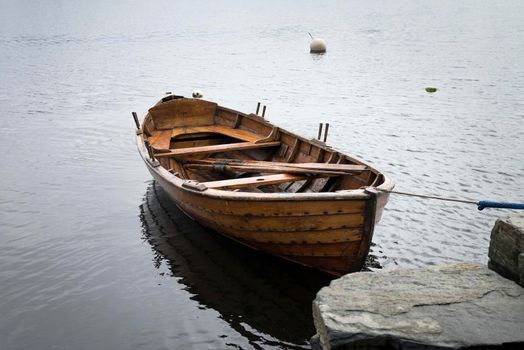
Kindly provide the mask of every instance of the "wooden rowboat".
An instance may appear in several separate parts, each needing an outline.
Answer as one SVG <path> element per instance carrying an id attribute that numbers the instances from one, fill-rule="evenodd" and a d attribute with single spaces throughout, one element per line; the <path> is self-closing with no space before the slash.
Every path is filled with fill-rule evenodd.
<path id="1" fill-rule="evenodd" d="M 139 152 L 152 176 L 165 190 L 181 210 L 201 224 L 243 244 L 322 271 L 335 276 L 360 270 L 369 251 L 375 223 L 379 221 L 389 193 L 380 190 L 391 190 L 394 185 L 390 179 L 369 165 L 334 150 L 319 139 L 309 140 L 275 126 L 257 114 L 246 114 L 220 106 L 213 102 L 173 95 L 169 95 L 151 107 L 141 123 L 133 112 L 137 128 L 137 143 Z"/>

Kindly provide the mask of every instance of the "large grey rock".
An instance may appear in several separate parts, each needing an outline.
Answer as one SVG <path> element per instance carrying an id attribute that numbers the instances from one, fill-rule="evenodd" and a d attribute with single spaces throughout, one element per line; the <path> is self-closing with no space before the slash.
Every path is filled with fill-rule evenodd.
<path id="1" fill-rule="evenodd" d="M 524 252 L 524 215 L 521 214 L 502 219 L 497 220 L 492 230 L 489 251 L 489 259 L 488 267 L 504 276 L 517 282 L 524 286 Z"/>
<path id="2" fill-rule="evenodd" d="M 512 347 L 524 341 L 524 288 L 483 266 L 464 263 L 422 269 L 400 270 L 381 272 L 362 272 L 346 275 L 334 281 L 327 287 L 321 289 L 313 303 L 313 314 L 318 337 L 314 346 L 323 349 L 419 349 L 461 348 L 475 346 L 495 347 L 503 344 Z"/>

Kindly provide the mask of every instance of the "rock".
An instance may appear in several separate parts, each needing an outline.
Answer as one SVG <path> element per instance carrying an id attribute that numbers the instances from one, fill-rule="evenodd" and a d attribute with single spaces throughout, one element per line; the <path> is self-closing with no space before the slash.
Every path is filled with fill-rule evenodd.
<path id="1" fill-rule="evenodd" d="M 437 91 L 438 89 L 434 87 L 427 87 L 426 86 L 425 91 L 429 93 L 433 93 Z"/>
<path id="2" fill-rule="evenodd" d="M 312 350 L 322 350 L 322 348 L 318 334 L 315 334 L 310 340 L 310 346 Z"/>
<path id="3" fill-rule="evenodd" d="M 466 263 L 419 269 L 372 272 L 362 272 L 346 275 L 331 282 L 330 286 L 321 289 L 313 303 L 313 313 L 318 338 L 315 342 L 323 349 L 411 349 L 418 348 L 431 349 L 477 347 L 494 347 L 524 342 L 524 288 L 502 277 L 485 267 Z"/>
<path id="4" fill-rule="evenodd" d="M 524 286 L 524 257 L 519 256 L 524 253 L 524 215 L 520 214 L 503 219 L 498 219 L 495 224 L 492 230 L 489 251 L 489 259 L 488 267 L 505 277 L 511 279 Z"/>
<path id="5" fill-rule="evenodd" d="M 520 253 L 518 259 L 519 277 L 520 282 L 518 283 L 522 286 L 524 286 L 524 253 Z"/>

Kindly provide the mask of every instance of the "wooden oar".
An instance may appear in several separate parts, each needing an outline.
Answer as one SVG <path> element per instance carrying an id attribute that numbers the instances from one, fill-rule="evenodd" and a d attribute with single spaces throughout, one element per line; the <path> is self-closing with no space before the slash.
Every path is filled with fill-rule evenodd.
<path id="1" fill-rule="evenodd" d="M 254 166 L 275 167 L 275 166 L 287 168 L 297 168 L 309 170 L 341 172 L 342 173 L 359 173 L 368 169 L 365 165 L 347 164 L 317 163 L 286 163 L 280 162 L 258 161 L 230 159 L 204 159 L 200 160 L 194 159 L 189 162 L 194 163 L 207 164 L 221 166 L 225 165 L 234 166 Z"/>
<path id="2" fill-rule="evenodd" d="M 187 163 L 183 166 L 190 170 L 198 169 L 220 171 L 241 172 L 272 173 L 304 174 L 331 176 L 347 175 L 348 173 L 339 171 L 335 171 L 318 169 L 312 169 L 291 167 L 275 166 L 262 166 L 246 164 L 240 165 L 233 164 L 229 165 L 221 164 L 195 164 Z"/>

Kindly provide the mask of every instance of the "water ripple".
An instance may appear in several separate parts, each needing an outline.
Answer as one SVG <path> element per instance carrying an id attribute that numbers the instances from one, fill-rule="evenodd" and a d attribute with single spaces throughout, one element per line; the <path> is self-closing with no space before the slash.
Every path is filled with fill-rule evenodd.
<path id="1" fill-rule="evenodd" d="M 5 349 L 48 348 L 170 349 L 175 348 L 302 348 L 313 331 L 309 306 L 317 287 L 273 261 L 250 257 L 252 252 L 231 248 L 189 221 L 166 202 L 164 194 L 151 192 L 150 177 L 136 152 L 131 111 L 143 112 L 167 90 L 187 95 L 195 88 L 203 90 L 205 97 L 232 108 L 252 113 L 258 101 L 268 106 L 266 116 L 272 122 L 310 138 L 315 137 L 319 122 L 330 123 L 329 145 L 373 163 L 396 181 L 397 190 L 479 200 L 522 201 L 524 182 L 524 133 L 523 122 L 524 66 L 523 1 L 488 2 L 462 1 L 459 7 L 451 0 L 418 2 L 409 0 L 390 2 L 342 2 L 327 5 L 319 2 L 231 2 L 179 3 L 158 0 L 130 5 L 122 1 L 98 3 L 71 1 L 52 7 L 46 2 L 4 2 L 0 16 L 0 97 L 2 166 L 0 172 L 0 338 Z M 487 209 L 479 213 L 473 205 L 428 201 L 392 195 L 381 222 L 375 229 L 373 253 L 384 268 L 413 267 L 460 261 L 485 263 L 490 231 L 496 219 L 515 211 Z M 320 57 L 308 54 L 308 31 L 327 40 L 329 51 Z M 429 85 L 440 89 L 432 95 L 423 90 Z"/>

